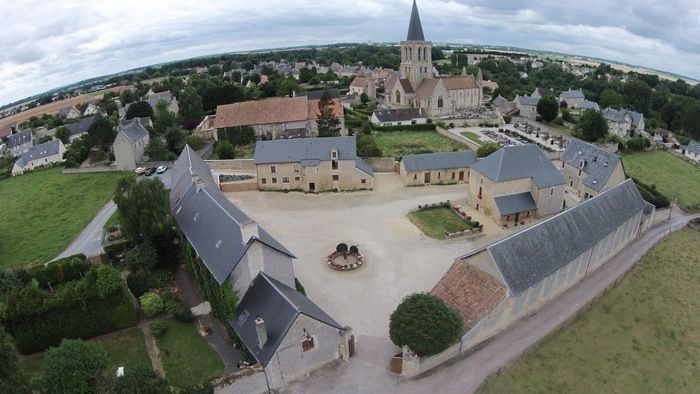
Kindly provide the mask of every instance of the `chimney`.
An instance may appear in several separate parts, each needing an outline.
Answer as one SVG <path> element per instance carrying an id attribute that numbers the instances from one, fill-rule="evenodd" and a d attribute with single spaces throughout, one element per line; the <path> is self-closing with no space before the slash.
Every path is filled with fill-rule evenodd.
<path id="1" fill-rule="evenodd" d="M 204 188 L 205 184 L 204 180 L 200 177 L 199 176 L 195 176 L 194 175 L 193 180 L 195 184 L 197 194 L 198 193 Z"/>
<path id="2" fill-rule="evenodd" d="M 242 235 L 242 242 L 246 243 L 253 237 L 259 238 L 258 226 L 256 222 L 252 220 L 248 220 L 248 221 L 240 223 L 240 228 Z"/>
<path id="3" fill-rule="evenodd" d="M 259 316 L 257 316 L 255 320 L 255 325 L 258 341 L 258 343 L 261 348 L 264 346 L 268 339 L 267 332 L 264 320 Z"/>

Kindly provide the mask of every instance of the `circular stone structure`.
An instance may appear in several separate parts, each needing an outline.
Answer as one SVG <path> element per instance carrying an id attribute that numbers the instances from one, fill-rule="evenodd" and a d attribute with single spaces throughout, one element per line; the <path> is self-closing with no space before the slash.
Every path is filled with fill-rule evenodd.
<path id="1" fill-rule="evenodd" d="M 353 245 L 348 249 L 347 245 L 341 243 L 336 247 L 336 251 L 330 254 L 327 258 L 326 262 L 331 269 L 338 271 L 351 271 L 360 268 L 364 263 L 364 259 L 357 246 Z"/>

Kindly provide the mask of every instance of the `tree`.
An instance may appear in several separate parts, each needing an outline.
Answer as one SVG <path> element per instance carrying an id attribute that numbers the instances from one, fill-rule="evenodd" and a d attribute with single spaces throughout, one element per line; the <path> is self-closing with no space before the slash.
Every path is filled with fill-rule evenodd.
<path id="1" fill-rule="evenodd" d="M 593 110 L 589 110 L 584 112 L 575 128 L 576 133 L 582 138 L 588 141 L 595 141 L 605 137 L 608 133 L 608 124 L 600 112 Z"/>
<path id="2" fill-rule="evenodd" d="M 623 104 L 623 96 L 615 90 L 609 88 L 605 88 L 600 94 L 599 104 L 601 108 L 620 108 Z"/>
<path id="3" fill-rule="evenodd" d="M 381 157 L 383 153 L 381 149 L 377 144 L 375 139 L 371 136 L 367 135 L 360 135 L 357 139 L 356 146 L 357 144 L 357 154 L 361 157 Z"/>
<path id="4" fill-rule="evenodd" d="M 557 118 L 558 112 L 559 107 L 556 99 L 552 96 L 546 96 L 539 100 L 537 107 L 537 113 L 541 116 L 544 121 L 548 123 Z"/>
<path id="5" fill-rule="evenodd" d="M 57 128 L 55 135 L 55 137 L 63 142 L 63 144 L 68 144 L 69 142 L 70 131 L 67 127 L 63 126 Z"/>
<path id="6" fill-rule="evenodd" d="M 368 95 L 364 92 L 360 95 L 360 100 L 362 104 L 366 105 L 369 101 L 370 100 Z"/>
<path id="7" fill-rule="evenodd" d="M 216 149 L 216 154 L 220 160 L 233 159 L 235 155 L 235 151 L 234 147 L 230 142 L 226 141 L 218 141 Z"/>
<path id="8" fill-rule="evenodd" d="M 179 126 L 180 122 L 176 114 L 168 110 L 167 104 L 163 99 L 156 104 L 155 119 L 153 123 L 153 131 L 159 134 L 164 134 L 168 128 L 175 127 Z"/>
<path id="9" fill-rule="evenodd" d="M 135 368 L 127 370 L 124 376 L 119 379 L 117 385 L 117 394 L 165 394 L 170 393 L 170 389 L 166 380 L 159 378 L 151 369 L 142 367 L 135 367 Z"/>
<path id="10" fill-rule="evenodd" d="M 254 143 L 256 140 L 255 130 L 250 126 L 237 126 L 235 127 L 229 127 L 219 130 L 218 136 L 220 140 L 222 139 L 229 142 L 234 146 L 247 145 Z"/>
<path id="11" fill-rule="evenodd" d="M 0 327 L 0 392 L 7 393 L 27 394 L 31 393 L 27 377 L 23 373 L 20 368 L 16 350 L 11 336 L 5 330 L 1 325 Z"/>
<path id="12" fill-rule="evenodd" d="M 120 93 L 120 101 L 122 105 L 126 105 L 126 104 L 134 102 L 136 99 L 136 97 L 134 93 L 131 89 L 126 89 Z"/>
<path id="13" fill-rule="evenodd" d="M 478 148 L 477 151 L 477 157 L 480 158 L 488 156 L 493 153 L 499 150 L 500 149 L 500 145 L 496 143 L 486 143 Z"/>
<path id="14" fill-rule="evenodd" d="M 156 135 L 151 138 L 149 142 L 144 151 L 145 155 L 152 161 L 165 161 L 172 160 L 174 155 L 168 148 L 161 136 Z"/>
<path id="15" fill-rule="evenodd" d="M 97 147 L 103 150 L 108 150 L 116 138 L 117 133 L 111 123 L 107 119 L 100 116 L 97 116 L 94 122 L 89 127 L 87 131 L 88 147 Z"/>
<path id="16" fill-rule="evenodd" d="M 126 261 L 132 271 L 136 271 L 140 269 L 144 269 L 149 270 L 155 267 L 158 262 L 158 254 L 153 244 L 150 240 L 146 240 L 126 253 Z"/>
<path id="17" fill-rule="evenodd" d="M 193 87 L 187 87 L 182 91 L 179 102 L 179 112 L 182 122 L 183 127 L 189 130 L 194 129 L 200 121 L 203 111 L 202 98 Z"/>
<path id="18" fill-rule="evenodd" d="M 99 266 L 96 271 L 97 276 L 96 283 L 98 296 L 103 299 L 107 298 L 109 295 L 114 294 L 117 290 L 121 288 L 123 282 L 118 271 L 106 265 Z"/>
<path id="19" fill-rule="evenodd" d="M 203 138 L 199 136 L 190 134 L 186 136 L 185 140 L 185 144 L 189 145 L 191 149 L 195 151 L 199 151 L 200 149 L 204 148 L 205 144 L 205 142 Z"/>
<path id="20" fill-rule="evenodd" d="M 126 119 L 131 119 L 137 117 L 143 118 L 148 117 L 153 117 L 154 114 L 151 106 L 148 102 L 144 101 L 139 101 L 131 104 L 127 110 L 125 115 Z"/>
<path id="21" fill-rule="evenodd" d="M 443 351 L 458 340 L 462 332 L 463 323 L 461 317 L 438 297 L 427 293 L 417 293 L 405 297 L 390 317 L 390 337 L 393 343 L 398 346 L 407 346 L 420 356 L 429 356 Z"/>
<path id="22" fill-rule="evenodd" d="M 125 176 L 118 181 L 114 196 L 114 200 L 119 212 L 121 223 L 121 228 L 125 235 L 138 243 L 152 239 L 170 223 L 168 193 L 160 179 L 148 179 L 138 180 L 132 176 Z"/>
<path id="23" fill-rule="evenodd" d="M 63 340 L 60 346 L 56 348 L 51 348 L 46 352 L 43 365 L 42 380 L 43 386 L 48 394 L 79 393 L 87 393 L 94 392 L 94 386 L 108 365 L 109 361 L 108 353 L 96 343 L 79 340 Z"/>
<path id="24" fill-rule="evenodd" d="M 163 311 L 165 305 L 161 297 L 155 292 L 148 292 L 139 297 L 139 301 L 141 305 L 142 309 L 144 313 L 147 317 L 152 317 L 157 315 Z"/>
<path id="25" fill-rule="evenodd" d="M 340 135 L 340 121 L 334 112 L 335 108 L 335 104 L 332 99 L 330 92 L 325 89 L 318 104 L 319 114 L 316 121 L 317 122 L 318 134 L 319 137 L 331 137 Z"/>
<path id="26" fill-rule="evenodd" d="M 176 154 L 180 152 L 184 146 L 184 142 L 185 136 L 179 127 L 171 127 L 166 131 L 165 136 L 165 140 L 168 150 Z"/>

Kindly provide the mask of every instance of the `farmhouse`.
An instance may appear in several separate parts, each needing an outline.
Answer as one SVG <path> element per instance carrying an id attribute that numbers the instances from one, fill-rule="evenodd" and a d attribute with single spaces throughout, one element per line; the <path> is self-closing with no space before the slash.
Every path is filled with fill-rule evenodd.
<path id="1" fill-rule="evenodd" d="M 95 116 L 91 116 L 79 120 L 76 122 L 65 125 L 65 126 L 69 131 L 69 143 L 82 136 L 86 134 L 89 128 L 94 122 L 96 118 Z"/>
<path id="2" fill-rule="evenodd" d="M 60 140 L 57 139 L 33 146 L 28 150 L 20 155 L 19 159 L 15 163 L 12 169 L 12 175 L 14 176 L 22 174 L 27 171 L 31 170 L 35 168 L 48 165 L 62 161 L 65 150 L 63 143 Z"/>
<path id="3" fill-rule="evenodd" d="M 537 117 L 537 105 L 539 102 L 540 98 L 535 97 L 531 96 L 521 96 L 517 95 L 513 102 L 515 106 L 519 111 L 519 115 L 527 119 L 535 120 Z"/>
<path id="4" fill-rule="evenodd" d="M 371 167 L 363 160 L 356 155 L 356 136 L 336 137 L 259 141 L 256 144 L 254 159 L 257 173 L 257 181 L 259 190 L 302 190 L 306 192 L 318 192 L 336 190 L 348 190 L 373 189 L 374 177 Z"/>
<path id="5" fill-rule="evenodd" d="M 364 93 L 370 98 L 376 98 L 376 87 L 373 78 L 369 77 L 363 77 L 359 76 L 355 77 L 349 87 L 348 95 L 355 95 L 359 96 Z"/>
<path id="6" fill-rule="evenodd" d="M 630 136 L 636 131 L 644 131 L 645 127 L 644 117 L 643 114 L 623 108 L 619 110 L 619 111 L 613 108 L 606 108 L 602 113 L 608 124 L 610 133 L 622 137 Z"/>
<path id="7" fill-rule="evenodd" d="M 146 101 L 152 108 L 155 111 L 158 103 L 162 101 L 166 103 L 166 107 L 169 112 L 177 113 L 179 108 L 177 99 L 171 94 L 170 90 L 165 91 L 156 93 L 149 89 L 146 96 Z"/>
<path id="8" fill-rule="evenodd" d="M 554 165 L 561 170 L 566 180 L 566 192 L 575 194 L 580 198 L 588 199 L 623 182 L 625 177 L 622 161 L 620 157 L 592 144 L 573 138 L 568 143 L 559 160 L 554 160 Z"/>
<path id="9" fill-rule="evenodd" d="M 469 167 L 476 162 L 476 158 L 472 150 L 465 151 L 409 155 L 403 156 L 399 167 L 399 171 L 404 184 L 408 186 L 438 184 L 463 183 L 468 181 L 469 177 Z"/>
<path id="10" fill-rule="evenodd" d="M 26 130 L 13 134 L 9 135 L 7 138 L 7 147 L 12 155 L 16 157 L 29 150 L 32 146 L 34 140 L 32 130 Z"/>
<path id="11" fill-rule="evenodd" d="M 77 110 L 74 106 L 66 106 L 61 108 L 60 108 L 58 112 L 58 115 L 67 119 L 73 119 L 78 118 L 81 114 L 81 112 Z"/>
<path id="12" fill-rule="evenodd" d="M 129 121 L 122 124 L 113 144 L 113 149 L 116 162 L 116 167 L 121 170 L 132 170 L 136 169 L 136 164 L 144 161 L 144 151 L 150 140 L 149 132 L 144 125 L 150 122 L 150 118 L 135 118 L 136 120 Z"/>
<path id="13" fill-rule="evenodd" d="M 687 146 L 684 150 L 684 155 L 688 158 L 697 162 L 700 162 L 700 143 L 696 141 L 692 140 Z"/>
<path id="14" fill-rule="evenodd" d="M 559 97 L 560 102 L 566 103 L 568 108 L 580 108 L 584 101 L 585 101 L 585 97 L 581 89 L 574 90 L 570 89 L 569 90 L 561 93 Z"/>
<path id="15" fill-rule="evenodd" d="M 421 108 L 401 108 L 397 109 L 383 109 L 374 111 L 371 118 L 371 123 L 380 126 L 387 126 L 421 124 L 427 123 L 427 117 L 423 112 Z"/>
<path id="16" fill-rule="evenodd" d="M 515 108 L 515 104 L 509 101 L 500 95 L 499 95 L 492 101 L 492 105 L 497 109 L 503 114 L 507 114 L 514 110 Z"/>
<path id="17" fill-rule="evenodd" d="M 557 213 L 562 211 L 565 185 L 565 178 L 535 144 L 515 146 L 507 146 L 471 165 L 468 182 L 468 203 L 478 210 L 482 210 L 500 224 L 509 225 L 517 225 L 522 222 Z"/>

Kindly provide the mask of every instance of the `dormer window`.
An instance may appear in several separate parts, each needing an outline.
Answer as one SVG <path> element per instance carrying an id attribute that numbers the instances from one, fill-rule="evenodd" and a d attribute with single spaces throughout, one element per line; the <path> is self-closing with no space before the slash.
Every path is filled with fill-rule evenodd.
<path id="1" fill-rule="evenodd" d="M 331 158 L 333 159 L 337 159 L 338 157 L 338 152 L 335 150 L 334 149 L 331 153 Z"/>

